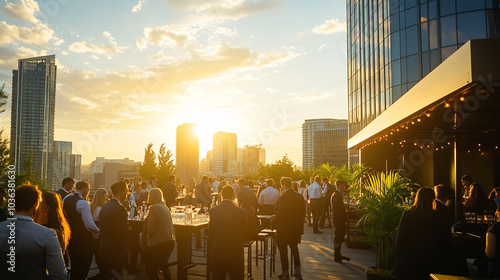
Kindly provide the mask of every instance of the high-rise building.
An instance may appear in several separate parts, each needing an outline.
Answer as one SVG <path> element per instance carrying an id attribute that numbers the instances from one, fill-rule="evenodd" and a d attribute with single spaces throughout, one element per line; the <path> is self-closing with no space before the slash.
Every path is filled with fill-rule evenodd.
<path id="1" fill-rule="evenodd" d="M 331 166 L 342 166 L 348 164 L 348 148 L 347 150 L 348 133 L 347 122 L 344 127 L 315 130 L 313 136 L 313 143 L 314 167 L 318 167 L 323 164 L 328 164 Z"/>
<path id="2" fill-rule="evenodd" d="M 93 188 L 105 187 L 109 188 L 111 184 L 115 182 L 120 178 L 132 178 L 138 175 L 138 165 L 139 163 L 129 159 L 130 158 L 118 159 L 105 159 L 105 157 L 97 157 L 89 166 L 87 172 L 85 176 Z M 108 171 L 106 174 L 106 166 L 108 166 Z M 150 178 L 142 178 L 144 181 Z"/>
<path id="3" fill-rule="evenodd" d="M 323 129 L 343 127 L 347 126 L 347 120 L 329 119 L 309 119 L 304 122 L 302 126 L 302 154 L 303 158 L 302 163 L 302 168 L 307 170 L 314 167 L 314 131 Z"/>
<path id="4" fill-rule="evenodd" d="M 77 154 L 71 154 L 70 156 L 70 160 L 69 177 L 77 179 L 81 179 L 81 155 Z"/>
<path id="5" fill-rule="evenodd" d="M 237 148 L 238 153 L 237 160 L 237 170 L 236 172 L 240 175 L 244 175 L 250 173 L 257 173 L 260 166 L 265 165 L 266 159 L 266 154 L 265 149 L 260 145 L 256 145 L 252 146 L 246 146 L 243 148 Z"/>
<path id="6" fill-rule="evenodd" d="M 217 175 L 230 173 L 233 174 L 236 172 L 237 154 L 237 136 L 235 133 L 221 132 L 216 132 L 213 137 L 213 173 L 217 174 Z"/>
<path id="7" fill-rule="evenodd" d="M 460 176 L 467 174 L 480 179 L 483 186 L 500 185 L 500 161 L 498 124 L 500 96 L 498 86 L 500 79 L 500 70 L 496 66 L 500 61 L 500 8 L 498 0 L 467 0 L 400 0 L 358 1 L 348 0 L 347 5 L 347 36 L 349 137 L 348 148 L 359 150 L 358 159 L 375 171 L 402 170 L 402 175 L 423 186 L 442 184 L 455 187 L 458 204 L 462 195 Z"/>
<path id="8" fill-rule="evenodd" d="M 191 177 L 198 179 L 199 165 L 199 138 L 196 132 L 196 124 L 187 123 L 177 127 L 176 144 L 176 172 L 177 176 L 181 179 L 184 184 L 188 183 Z"/>
<path id="9" fill-rule="evenodd" d="M 18 60 L 18 70 L 13 70 L 12 91 L 11 130 L 11 147 L 12 155 L 15 159 L 16 172 L 21 173 L 23 168 L 24 162 L 32 156 L 32 166 L 35 178 L 46 179 L 50 183 L 51 169 L 51 162 L 50 157 L 53 149 L 54 135 L 55 98 L 56 88 L 56 72 L 55 55 L 45 56 Z"/>
<path id="10" fill-rule="evenodd" d="M 70 171 L 72 148 L 72 142 L 64 141 L 54 141 L 54 150 L 52 155 L 53 165 L 53 170 L 54 174 L 52 179 L 51 186 L 54 190 L 60 187 L 63 179 L 70 176 Z"/>

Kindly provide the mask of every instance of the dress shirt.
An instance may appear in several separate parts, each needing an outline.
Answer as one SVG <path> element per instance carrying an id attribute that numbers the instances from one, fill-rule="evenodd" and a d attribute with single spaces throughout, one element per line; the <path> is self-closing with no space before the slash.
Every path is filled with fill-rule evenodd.
<path id="1" fill-rule="evenodd" d="M 59 189 L 65 192 L 65 193 L 69 194 L 72 192 L 65 190 L 67 189 L 61 188 Z"/>
<path id="2" fill-rule="evenodd" d="M 93 214 L 92 213 L 92 218 L 94 222 L 99 222 L 99 216 L 101 209 L 101 208 L 99 205 L 95 210 Z M 98 239 L 99 237 L 99 233 L 92 233 L 94 238 L 94 239 Z"/>
<path id="3" fill-rule="evenodd" d="M 91 212 L 89 203 L 85 200 L 81 199 L 83 200 L 79 200 L 76 204 L 76 211 L 81 214 L 81 216 L 86 228 L 89 232 L 96 233 L 98 233 L 100 230 L 95 224 L 93 220 Z M 84 197 L 78 192 L 76 190 L 73 195 L 78 195 L 82 198 Z M 69 195 L 65 197 L 65 198 L 69 196 Z"/>
<path id="4" fill-rule="evenodd" d="M 215 181 L 212 185 L 213 189 L 213 192 L 216 193 L 218 192 L 218 187 L 220 183 L 219 181 Z"/>
<path id="5" fill-rule="evenodd" d="M 446 206 L 446 203 L 445 203 L 439 199 L 436 198 L 435 200 L 439 202 L 445 206 Z"/>
<path id="6" fill-rule="evenodd" d="M 311 199 L 318 199 L 322 197 L 323 197 L 322 191 L 322 187 L 316 182 L 315 182 L 309 186 L 307 190 L 308 194 Z"/>
<path id="7" fill-rule="evenodd" d="M 280 196 L 280 192 L 273 187 L 272 186 L 268 186 L 267 188 L 263 190 L 259 196 L 258 203 L 258 204 L 263 205 L 276 205 L 277 202 Z"/>

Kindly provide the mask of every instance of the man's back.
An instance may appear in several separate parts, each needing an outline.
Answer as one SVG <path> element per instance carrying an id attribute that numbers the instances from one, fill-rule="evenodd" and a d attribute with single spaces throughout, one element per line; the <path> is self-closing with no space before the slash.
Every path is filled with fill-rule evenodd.
<path id="1" fill-rule="evenodd" d="M 195 190 L 196 204 L 201 204 L 203 208 L 204 207 L 208 207 L 211 203 L 211 195 L 210 188 L 208 184 L 204 182 L 201 183 L 195 186 Z"/>
<path id="2" fill-rule="evenodd" d="M 70 243 L 79 242 L 91 242 L 93 239 L 92 232 L 88 231 L 82 218 L 82 216 L 77 210 L 77 204 L 79 200 L 82 200 L 79 195 L 76 191 L 75 193 L 71 195 L 66 197 L 64 201 L 63 208 L 67 217 L 67 219 L 71 229 L 71 236 Z"/>
<path id="3" fill-rule="evenodd" d="M 171 182 L 169 182 L 164 186 L 162 190 L 165 203 L 169 208 L 171 205 L 175 205 L 176 201 L 176 199 L 178 195 L 175 184 Z"/>
<path id="4" fill-rule="evenodd" d="M 276 205 L 278 200 L 280 196 L 280 194 L 279 190 L 278 190 L 273 187 L 267 187 L 260 193 L 259 198 L 259 204 L 264 205 Z"/>
<path id="5" fill-rule="evenodd" d="M 127 247 L 127 238 L 128 228 L 127 213 L 124 207 L 119 203 L 117 199 L 112 199 L 105 203 L 102 208 L 99 215 L 100 230 L 99 260 L 106 262 L 111 262 L 126 263 L 128 258 Z"/>
<path id="6" fill-rule="evenodd" d="M 257 203 L 257 199 L 254 192 L 248 187 L 242 187 L 239 193 L 238 200 L 242 207 L 248 211 L 253 208 L 256 209 L 258 205 Z"/>
<path id="7" fill-rule="evenodd" d="M 0 223 L 0 263 L 1 279 L 50 279 L 66 279 L 66 272 L 60 246 L 55 231 L 37 224 L 33 222 L 28 219 L 9 220 Z M 10 254 L 11 245 L 15 247 L 15 274 L 11 274 L 7 269 L 12 266 L 8 263 L 12 258 Z M 8 239 L 14 231 L 14 239 Z M 15 240 L 15 244 L 11 241 Z"/>
<path id="8" fill-rule="evenodd" d="M 290 189 L 282 195 L 278 201 L 277 212 L 273 223 L 276 227 L 278 236 L 292 242 L 300 242 L 303 231 L 304 218 L 306 213 L 305 203 L 303 196 Z"/>

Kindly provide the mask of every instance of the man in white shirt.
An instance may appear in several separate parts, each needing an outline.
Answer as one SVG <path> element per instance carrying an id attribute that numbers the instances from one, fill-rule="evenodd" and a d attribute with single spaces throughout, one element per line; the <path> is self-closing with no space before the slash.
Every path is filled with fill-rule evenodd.
<path id="1" fill-rule="evenodd" d="M 92 261 L 93 253 L 92 249 L 93 239 L 92 233 L 97 233 L 100 231 L 93 221 L 89 204 L 86 200 L 90 187 L 88 183 L 84 181 L 79 181 L 76 185 L 74 194 L 65 197 L 63 205 L 71 230 L 71 238 L 68 247 L 68 251 L 71 262 L 71 272 L 70 279 L 86 279 Z"/>
<path id="2" fill-rule="evenodd" d="M 260 194 L 258 199 L 258 203 L 260 207 L 260 214 L 265 215 L 273 215 L 275 211 L 275 209 L 277 202 L 280 197 L 280 192 L 271 185 L 268 185 Z"/>
<path id="3" fill-rule="evenodd" d="M 33 213 L 36 211 L 41 200 L 41 193 L 36 186 L 25 185 L 15 189 L 15 197 L 16 201 L 14 218 L 8 220 L 0 223 L 0 278 L 5 279 L 49 279 L 64 280 L 67 276 L 60 245 L 55 231 L 40 225 L 33 222 Z"/>
<path id="4" fill-rule="evenodd" d="M 313 233 L 318 234 L 322 233 L 324 232 L 319 231 L 318 227 L 319 221 L 323 207 L 323 197 L 322 188 L 320 184 L 322 179 L 318 176 L 316 176 L 313 183 L 307 189 L 310 200 L 310 206 L 313 217 Z"/>
<path id="5" fill-rule="evenodd" d="M 213 189 L 213 193 L 218 193 L 218 187 L 220 183 L 219 180 L 215 178 L 215 180 L 212 185 Z"/>

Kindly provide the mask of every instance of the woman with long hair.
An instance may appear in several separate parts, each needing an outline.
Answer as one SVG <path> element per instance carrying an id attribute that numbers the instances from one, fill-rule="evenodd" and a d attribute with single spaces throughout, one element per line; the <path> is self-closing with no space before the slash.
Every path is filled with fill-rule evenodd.
<path id="1" fill-rule="evenodd" d="M 446 232 L 451 232 L 447 229 L 446 223 L 438 221 L 438 217 L 435 210 L 435 191 L 431 188 L 423 187 L 418 190 L 415 201 L 411 209 L 405 212 L 401 218 L 397 233 L 395 245 L 396 253 L 393 268 L 393 274 L 400 277 L 400 279 L 429 279 L 429 274 L 433 272 L 438 265 L 440 261 L 436 259 L 438 240 L 443 240 L 446 236 Z"/>
<path id="2" fill-rule="evenodd" d="M 305 180 L 301 180 L 299 185 L 298 192 L 299 194 L 303 195 L 305 201 L 306 199 L 307 201 L 307 186 Z"/>
<path id="3" fill-rule="evenodd" d="M 63 212 L 63 205 L 61 199 L 59 195 L 53 192 L 44 192 L 42 201 L 36 215 L 35 222 L 52 229 L 56 232 L 63 255 L 66 250 L 71 235 L 71 231 L 67 220 Z"/>
<path id="4" fill-rule="evenodd" d="M 168 261 L 175 244 L 175 234 L 170 211 L 165 205 L 163 201 L 163 195 L 161 190 L 157 188 L 150 189 L 148 204 L 151 205 L 149 213 L 144 223 L 141 239 L 141 246 L 145 255 L 145 259 L 146 269 L 150 279 L 159 279 L 159 271 L 161 270 L 165 279 L 169 280 L 171 279 L 168 265 Z"/>
<path id="5" fill-rule="evenodd" d="M 93 220 L 98 227 L 99 219 L 99 215 L 101 208 L 107 200 L 107 194 L 106 189 L 102 188 L 98 188 L 100 189 L 97 189 L 90 204 L 90 208 Z"/>

